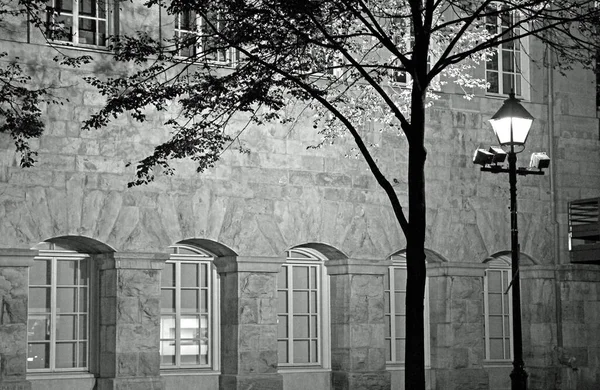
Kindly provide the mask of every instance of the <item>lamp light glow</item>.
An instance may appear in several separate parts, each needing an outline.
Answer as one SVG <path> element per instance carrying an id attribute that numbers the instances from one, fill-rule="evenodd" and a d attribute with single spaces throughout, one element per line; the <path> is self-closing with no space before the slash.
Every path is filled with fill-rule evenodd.
<path id="1" fill-rule="evenodd" d="M 515 98 L 514 92 L 511 92 L 508 99 L 505 100 L 503 105 L 489 121 L 501 146 L 518 145 L 524 145 L 527 139 L 528 134 L 533 122 L 534 118 L 519 102 L 520 100 Z"/>

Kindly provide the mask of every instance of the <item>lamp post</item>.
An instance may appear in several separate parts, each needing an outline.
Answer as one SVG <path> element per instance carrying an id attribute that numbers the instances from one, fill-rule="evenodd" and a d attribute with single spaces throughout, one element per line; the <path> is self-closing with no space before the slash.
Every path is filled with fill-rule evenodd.
<path id="1" fill-rule="evenodd" d="M 543 153 L 537 153 L 532 156 L 530 168 L 517 168 L 516 163 L 517 159 L 516 154 L 522 151 L 534 119 L 532 115 L 523 107 L 512 91 L 501 108 L 492 117 L 489 121 L 501 146 L 509 148 L 506 153 L 501 148 L 490 148 L 488 152 L 480 148 L 476 151 L 473 162 L 482 165 L 481 170 L 496 173 L 509 173 L 510 195 L 511 230 L 511 260 L 512 282 L 511 280 L 513 313 L 512 323 L 513 327 L 513 369 L 511 375 L 511 390 L 527 390 L 527 373 L 525 373 L 522 346 L 521 307 L 519 267 L 520 249 L 518 238 L 517 207 L 516 191 L 517 175 L 541 175 L 545 173 L 540 169 L 547 167 L 550 159 Z M 508 169 L 497 163 L 503 162 L 508 154 Z M 515 147 L 522 147 L 520 151 L 515 151 Z"/>

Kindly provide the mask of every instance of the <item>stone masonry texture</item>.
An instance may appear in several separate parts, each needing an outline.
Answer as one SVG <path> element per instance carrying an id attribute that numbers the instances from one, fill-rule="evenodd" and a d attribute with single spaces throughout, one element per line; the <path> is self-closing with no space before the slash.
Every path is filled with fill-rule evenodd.
<path id="1" fill-rule="evenodd" d="M 148 122 L 140 124 L 127 114 L 99 130 L 83 131 L 80 124 L 105 102 L 80 76 L 112 76 L 122 71 L 108 52 L 88 50 L 95 62 L 77 69 L 65 68 L 51 60 L 56 53 L 37 31 L 15 26 L 0 42 L 0 50 L 18 58 L 37 84 L 55 80 L 68 87 L 55 89 L 68 103 L 41 106 L 46 131 L 41 138 L 30 140 L 39 157 L 34 168 L 21 168 L 13 143 L 6 134 L 0 134 L 0 390 L 230 390 L 260 390 L 403 389 L 403 365 L 386 362 L 384 280 L 390 257 L 407 246 L 385 193 L 379 187 L 362 158 L 344 158 L 353 145 L 347 138 L 321 149 L 308 148 L 321 140 L 312 125 L 312 112 L 301 107 L 288 107 L 298 117 L 294 125 L 277 123 L 249 126 L 239 138 L 250 154 L 227 150 L 215 167 L 199 174 L 191 161 L 176 161 L 174 177 L 159 174 L 152 184 L 128 189 L 127 183 L 134 179 L 135 164 L 170 134 L 163 124 L 177 110 L 174 104 L 165 112 L 148 111 Z M 593 73 L 576 68 L 565 77 L 543 66 L 544 46 L 531 41 L 530 98 L 522 103 L 536 119 L 518 165 L 527 165 L 530 151 L 547 151 L 552 159 L 552 171 L 544 176 L 518 177 L 519 232 L 522 257 L 527 259 L 521 270 L 524 357 L 531 390 L 600 389 L 600 265 L 570 263 L 567 205 L 570 200 L 600 196 L 600 134 Z M 433 390 L 509 390 L 511 361 L 494 362 L 485 360 L 484 279 L 487 260 L 506 257 L 510 247 L 508 178 L 482 172 L 471 164 L 473 149 L 497 143 L 487 121 L 499 108 L 503 99 L 477 91 L 470 101 L 449 82 L 426 113 L 427 251 L 427 386 Z M 27 372 L 28 269 L 44 241 L 89 255 L 94 271 L 90 371 L 75 374 Z M 211 369 L 160 370 L 160 277 L 171 246 L 178 243 L 195 246 L 214 255 L 218 293 L 218 330 L 217 361 Z M 308 248 L 323 255 L 329 294 L 319 302 L 329 321 L 320 328 L 325 346 L 319 366 L 283 367 L 278 364 L 277 273 L 291 248 Z M 394 184 L 403 206 L 408 202 L 407 141 L 403 135 L 374 125 L 363 130 L 383 172 Z M 157 34 L 159 24 L 164 37 L 173 35 L 173 21 L 160 24 L 158 10 L 142 10 L 138 1 L 121 3 L 119 26 L 124 33 L 143 26 Z M 234 118 L 233 131 L 246 125 L 243 117 Z M 82 54 L 78 48 L 63 47 L 67 54 Z M 476 76 L 484 77 L 484 67 L 473 70 Z M 554 95 L 548 93 L 552 74 Z"/>

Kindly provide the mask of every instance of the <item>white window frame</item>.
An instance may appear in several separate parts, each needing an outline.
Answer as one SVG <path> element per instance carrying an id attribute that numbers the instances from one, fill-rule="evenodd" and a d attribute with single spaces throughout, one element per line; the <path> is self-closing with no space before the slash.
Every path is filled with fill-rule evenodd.
<path id="1" fill-rule="evenodd" d="M 329 307 L 329 279 L 324 264 L 325 258 L 317 251 L 307 248 L 297 248 L 287 251 L 287 260 L 282 266 L 282 270 L 286 269 L 287 282 L 286 286 L 282 286 L 278 283 L 278 300 L 282 292 L 287 294 L 287 312 L 280 312 L 278 303 L 278 333 L 277 337 L 278 347 L 279 372 L 289 369 L 306 368 L 310 369 L 321 368 L 329 368 L 330 363 L 330 341 L 329 336 L 330 332 Z M 293 337 L 293 274 L 294 267 L 308 267 L 316 267 L 317 313 L 317 334 L 314 338 L 317 343 L 316 361 L 312 362 L 293 362 L 293 344 L 297 339 Z M 281 337 L 280 317 L 285 316 L 292 319 L 287 321 L 287 337 Z M 285 362 L 279 354 L 279 345 L 285 341 L 288 353 L 288 358 Z M 301 289 L 310 291 L 316 289 L 311 289 L 309 280 L 309 289 Z M 309 323 L 309 339 L 313 339 L 310 335 L 310 320 Z M 308 317 L 312 314 L 309 307 Z M 278 281 L 283 272 L 279 272 Z"/>
<path id="2" fill-rule="evenodd" d="M 518 40 L 512 41 L 513 49 L 503 47 L 509 43 L 504 43 L 494 48 L 497 65 L 498 69 L 488 69 L 488 63 L 493 60 L 490 60 L 485 63 L 485 79 L 489 82 L 488 72 L 492 72 L 498 74 L 498 91 L 494 92 L 487 89 L 486 94 L 490 96 L 506 97 L 512 91 L 504 89 L 504 78 L 506 74 L 512 75 L 515 79 L 515 85 L 512 86 L 516 97 L 526 100 L 530 99 L 530 81 L 529 48 L 529 37 L 525 37 Z M 513 62 L 514 72 L 505 72 L 503 64 L 503 52 L 510 52 L 514 53 L 514 60 Z M 496 16 L 495 27 L 497 29 L 502 27 L 502 16 Z M 510 12 L 511 23 L 514 23 L 515 18 L 519 16 L 517 12 Z M 518 27 L 512 34 L 519 34 Z M 490 25 L 486 21 L 486 26 Z"/>
<path id="3" fill-rule="evenodd" d="M 485 271 L 484 278 L 484 338 L 485 360 L 489 362 L 504 363 L 510 363 L 513 359 L 513 335 L 512 320 L 513 316 L 512 301 L 512 289 L 508 288 L 512 279 L 512 273 L 510 264 L 502 259 L 496 258 L 487 262 L 488 267 Z M 502 325 L 502 331 L 503 349 L 502 354 L 504 357 L 499 359 L 497 358 L 492 359 L 490 327 L 490 301 L 489 303 L 490 294 L 499 294 L 498 290 L 491 293 L 489 285 L 489 278 L 490 272 L 495 272 L 500 273 L 502 296 L 506 295 L 506 299 L 501 299 L 502 313 L 499 315 L 503 318 Z M 505 324 L 505 317 L 507 321 L 508 325 Z M 495 313 L 493 316 L 499 316 Z"/>
<path id="4" fill-rule="evenodd" d="M 402 316 L 406 317 L 406 313 L 403 315 L 396 313 L 396 293 L 402 293 L 406 294 L 406 288 L 397 290 L 394 288 L 392 294 L 392 289 L 395 285 L 395 270 L 402 270 L 406 273 L 406 255 L 403 253 L 390 256 L 393 263 L 388 269 L 387 274 L 383 277 L 387 278 L 388 288 L 384 288 L 384 296 L 387 294 L 389 298 L 386 307 L 384 307 L 384 318 L 386 322 L 386 327 L 389 326 L 384 335 L 386 344 L 389 342 L 390 347 L 389 356 L 386 348 L 386 364 L 390 367 L 397 367 L 404 368 L 405 364 L 405 351 L 397 351 L 397 347 L 395 341 L 397 339 L 406 339 L 406 334 L 402 337 L 398 337 L 396 331 L 396 316 Z M 424 305 L 424 340 L 425 368 L 431 368 L 430 349 L 430 335 L 429 312 L 429 293 L 428 278 L 426 278 Z"/>
<path id="5" fill-rule="evenodd" d="M 56 9 L 53 10 L 52 14 L 47 13 L 48 22 L 53 19 L 63 16 L 71 19 L 71 39 L 69 40 L 65 37 L 53 38 L 52 26 L 48 26 L 47 31 L 48 37 L 52 42 L 71 44 L 84 47 L 97 48 L 106 49 L 106 41 L 100 45 L 100 36 L 99 23 L 105 22 L 104 37 L 105 41 L 114 30 L 116 24 L 113 19 L 115 17 L 113 13 L 115 9 L 111 0 L 90 0 L 96 3 L 97 10 L 103 1 L 104 3 L 105 18 L 99 17 L 99 11 L 95 16 L 87 15 L 80 15 L 79 2 L 85 0 L 62 0 L 65 2 L 70 2 L 72 6 L 72 11 L 67 11 Z M 91 43 L 80 42 L 79 26 L 80 22 L 80 18 L 83 19 L 95 21 L 96 25 L 95 39 L 96 43 Z M 53 0 L 52 6 L 56 7 L 57 0 Z M 54 20 L 53 23 L 59 23 Z"/>
<path id="6" fill-rule="evenodd" d="M 28 290 L 30 294 L 32 288 L 50 288 L 50 311 L 39 311 L 28 307 L 28 337 L 27 344 L 29 353 L 29 344 L 47 344 L 39 340 L 29 340 L 30 333 L 30 320 L 42 315 L 50 317 L 50 322 L 47 326 L 49 354 L 49 368 L 27 368 L 27 374 L 47 373 L 89 372 L 93 364 L 95 332 L 92 325 L 91 317 L 97 315 L 92 305 L 91 295 L 95 295 L 94 283 L 95 277 L 94 267 L 89 255 L 61 248 L 52 243 L 44 243 L 48 248 L 40 250 L 34 261 L 45 261 L 50 262 L 50 284 L 29 284 Z M 83 311 L 79 309 L 71 313 L 61 313 L 66 315 L 86 316 L 85 330 L 87 338 L 78 337 L 72 340 L 58 340 L 57 334 L 59 313 L 57 303 L 57 291 L 62 285 L 58 285 L 57 267 L 58 261 L 78 260 L 87 262 L 87 284 L 63 285 L 69 288 L 75 288 L 79 291 L 76 305 L 80 306 L 80 290 L 86 288 L 85 306 L 87 310 Z M 85 343 L 85 365 L 80 367 L 56 368 L 57 345 L 61 341 L 73 342 L 77 347 L 75 352 L 76 360 L 79 353 L 79 343 Z M 77 334 L 81 330 L 78 323 Z M 28 364 L 31 358 L 27 356 Z"/>
<path id="7" fill-rule="evenodd" d="M 175 265 L 175 285 L 167 287 L 160 285 L 161 295 L 163 290 L 175 290 L 175 306 L 174 311 L 168 311 L 163 309 L 161 297 L 161 315 L 160 344 L 161 370 L 204 369 L 202 370 L 218 371 L 219 367 L 220 334 L 219 325 L 219 316 L 220 312 L 219 301 L 219 280 L 213 263 L 214 257 L 205 251 L 193 246 L 179 244 L 170 247 L 173 251 L 166 263 Z M 181 338 L 182 318 L 186 314 L 199 316 L 200 319 L 204 314 L 208 315 L 207 326 L 208 324 L 207 341 L 208 352 L 206 364 L 200 363 L 194 364 L 182 363 L 181 358 L 182 336 Z M 182 313 L 181 306 L 181 264 L 197 264 L 200 273 L 203 265 L 207 268 L 207 286 L 203 287 L 201 285 L 196 287 L 184 286 L 183 289 L 195 289 L 199 292 L 203 289 L 207 291 L 207 309 L 205 314 L 200 307 L 197 312 Z M 162 364 L 162 354 L 163 342 L 175 341 L 175 364 Z M 163 316 L 175 316 L 174 337 L 163 337 L 166 333 L 163 327 Z M 178 253 L 182 250 L 194 252 L 194 254 Z"/>
<path id="8" fill-rule="evenodd" d="M 177 57 L 183 59 L 198 55 L 202 53 L 205 43 L 204 32 L 203 32 L 205 21 L 204 17 L 196 13 L 195 15 L 190 15 L 190 19 L 194 20 L 194 28 L 188 29 L 182 27 L 182 13 L 175 14 L 174 34 L 176 38 L 180 39 L 187 34 L 199 36 L 197 43 L 193 48 L 193 54 L 191 55 L 180 54 L 187 48 L 177 48 Z M 239 52 L 234 48 L 231 47 L 224 50 L 215 51 L 214 54 L 219 58 L 215 59 L 209 59 L 209 62 L 226 66 L 234 66 L 239 60 Z M 219 29 L 219 21 L 217 18 L 217 29 Z"/>

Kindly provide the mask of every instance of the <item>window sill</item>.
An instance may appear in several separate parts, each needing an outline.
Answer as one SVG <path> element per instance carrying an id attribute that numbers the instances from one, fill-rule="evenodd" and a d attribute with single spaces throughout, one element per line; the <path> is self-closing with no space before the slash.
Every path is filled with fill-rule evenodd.
<path id="1" fill-rule="evenodd" d="M 486 99 L 487 98 L 495 99 L 499 99 L 503 100 L 508 99 L 509 95 L 507 94 L 503 94 L 487 92 L 485 94 Z M 530 99 L 523 96 L 517 95 L 514 96 L 521 101 L 526 102 L 530 102 Z"/>
<path id="2" fill-rule="evenodd" d="M 48 46 L 53 47 L 72 49 L 87 52 L 103 53 L 104 54 L 112 52 L 105 46 L 99 46 L 83 44 L 76 44 L 68 42 L 62 41 L 53 41 L 49 40 L 47 43 Z"/>
<path id="3" fill-rule="evenodd" d="M 87 372 L 76 372 L 60 371 L 55 372 L 28 372 L 26 376 L 26 380 L 32 380 L 36 381 L 40 380 L 61 379 L 91 379 L 96 378 L 94 374 Z"/>
<path id="4" fill-rule="evenodd" d="M 170 369 L 164 368 L 160 368 L 160 376 L 209 376 L 220 375 L 221 371 L 208 369 L 204 369 L 198 368 L 200 369 L 181 368 L 177 369 L 177 368 Z"/>
<path id="5" fill-rule="evenodd" d="M 313 367 L 309 366 L 287 367 L 287 366 L 282 368 L 280 367 L 277 372 L 283 374 L 288 373 L 309 372 L 331 372 L 331 369 L 320 367 L 322 366 L 315 366 Z"/>

